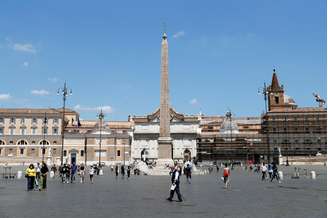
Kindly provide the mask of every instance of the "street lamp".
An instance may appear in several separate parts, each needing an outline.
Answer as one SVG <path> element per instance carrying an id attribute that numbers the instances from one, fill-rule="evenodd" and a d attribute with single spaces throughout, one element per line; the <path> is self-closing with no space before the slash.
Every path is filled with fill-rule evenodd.
<path id="1" fill-rule="evenodd" d="M 263 95 L 264 99 L 265 107 L 265 115 L 263 117 L 265 120 L 265 130 L 266 134 L 267 148 L 267 159 L 269 163 L 270 161 L 270 147 L 269 134 L 268 117 L 268 112 L 267 103 L 268 97 L 270 93 L 269 94 L 268 87 L 267 88 L 266 83 L 264 83 L 262 90 L 259 90 L 258 93 Z"/>
<path id="2" fill-rule="evenodd" d="M 45 148 L 45 142 L 46 144 L 45 137 L 46 132 L 47 118 L 46 113 L 44 114 L 43 127 L 43 134 L 42 149 L 42 162 L 44 162 Z"/>
<path id="3" fill-rule="evenodd" d="M 72 90 L 69 90 L 66 85 L 66 80 L 64 83 L 64 87 L 59 89 L 58 88 L 57 95 L 58 95 L 62 94 L 63 100 L 62 120 L 62 126 L 61 131 L 62 141 L 61 158 L 61 166 L 63 165 L 64 147 L 64 138 L 65 130 L 64 132 L 65 126 L 65 114 L 66 98 L 70 95 L 72 95 Z"/>
<path id="4" fill-rule="evenodd" d="M 104 113 L 103 115 L 102 108 L 99 114 L 98 113 L 99 125 L 100 130 L 99 139 L 99 152 L 98 163 L 100 169 L 101 166 L 101 153 L 102 137 L 102 122 L 104 118 Z"/>
<path id="5" fill-rule="evenodd" d="M 232 114 L 230 110 L 226 113 L 226 116 L 229 120 L 229 124 L 230 126 L 229 125 L 230 131 L 230 142 L 232 145 Z"/>

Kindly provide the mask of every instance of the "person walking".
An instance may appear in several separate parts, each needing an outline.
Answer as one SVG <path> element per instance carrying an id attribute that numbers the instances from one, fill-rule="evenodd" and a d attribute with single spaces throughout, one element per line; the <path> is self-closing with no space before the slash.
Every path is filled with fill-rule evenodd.
<path id="1" fill-rule="evenodd" d="M 223 170 L 223 176 L 224 186 L 227 190 L 229 184 L 229 188 L 230 186 L 230 178 L 229 180 L 230 174 L 230 170 L 227 163 L 225 163 L 225 166 Z"/>
<path id="2" fill-rule="evenodd" d="M 95 170 L 93 166 L 90 166 L 89 173 L 90 181 L 92 185 L 94 181 L 94 176 Z"/>
<path id="3" fill-rule="evenodd" d="M 119 172 L 119 168 L 117 164 L 115 167 L 115 173 L 117 179 Z"/>
<path id="4" fill-rule="evenodd" d="M 79 168 L 80 182 L 80 183 L 84 183 L 85 177 L 85 169 L 84 164 L 81 164 L 80 168 Z"/>
<path id="5" fill-rule="evenodd" d="M 264 162 L 261 167 L 262 176 L 262 180 L 263 182 L 266 178 L 267 170 L 267 168 Z"/>
<path id="6" fill-rule="evenodd" d="M 190 164 L 188 163 L 185 169 L 186 178 L 188 183 L 191 184 L 191 180 L 192 168 Z"/>
<path id="7" fill-rule="evenodd" d="M 281 183 L 278 172 L 278 168 L 275 162 L 272 163 L 273 176 L 272 174 L 271 183 L 275 177 L 276 179 L 279 183 Z"/>
<path id="8" fill-rule="evenodd" d="M 272 177 L 273 170 L 272 169 L 272 165 L 270 162 L 268 165 L 268 169 L 269 179 L 273 178 Z"/>
<path id="9" fill-rule="evenodd" d="M 131 168 L 130 164 L 127 168 L 127 177 L 130 178 L 131 172 Z"/>
<path id="10" fill-rule="evenodd" d="M 30 164 L 28 168 L 27 168 L 25 172 L 25 176 L 27 179 L 27 191 L 31 191 L 34 190 L 34 185 L 35 181 L 34 181 L 36 176 L 36 172 L 35 168 L 33 164 Z"/>
<path id="11" fill-rule="evenodd" d="M 41 180 L 41 168 L 39 163 L 37 163 L 36 171 L 35 184 L 35 188 L 39 190 L 40 192 L 41 190 L 40 184 Z"/>
<path id="12" fill-rule="evenodd" d="M 42 160 L 41 170 L 40 168 L 41 174 L 41 190 L 46 190 L 47 188 L 47 177 L 49 170 L 45 162 L 43 161 Z"/>
<path id="13" fill-rule="evenodd" d="M 77 166 L 74 162 L 71 167 L 70 174 L 70 180 L 72 184 L 75 180 L 75 176 L 77 171 Z"/>
<path id="14" fill-rule="evenodd" d="M 180 191 L 180 183 L 181 167 L 176 165 L 172 173 L 171 174 L 171 182 L 172 184 L 170 190 L 170 195 L 167 199 L 168 201 L 172 201 L 175 192 L 177 195 L 179 203 L 183 201 L 182 198 Z"/>
<path id="15" fill-rule="evenodd" d="M 124 179 L 125 175 L 125 166 L 123 165 L 121 165 L 121 171 L 122 179 Z"/>

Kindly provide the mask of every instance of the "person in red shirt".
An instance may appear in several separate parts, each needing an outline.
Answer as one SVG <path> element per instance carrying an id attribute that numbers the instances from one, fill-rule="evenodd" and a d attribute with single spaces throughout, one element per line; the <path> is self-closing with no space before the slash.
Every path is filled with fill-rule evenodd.
<path id="1" fill-rule="evenodd" d="M 230 187 L 229 175 L 230 177 L 230 170 L 227 163 L 225 163 L 225 168 L 223 170 L 223 175 L 225 187 L 227 190 L 229 184 Z"/>

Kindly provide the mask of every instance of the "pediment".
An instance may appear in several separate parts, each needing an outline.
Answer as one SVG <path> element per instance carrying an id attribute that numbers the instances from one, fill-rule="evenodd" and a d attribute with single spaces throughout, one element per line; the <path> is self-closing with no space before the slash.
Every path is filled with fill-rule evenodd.
<path id="1" fill-rule="evenodd" d="M 177 112 L 172 108 L 170 108 L 170 119 L 171 117 L 170 121 L 173 122 L 185 121 L 184 120 L 184 115 Z M 160 108 L 158 108 L 155 112 L 147 116 L 148 121 L 151 122 L 159 122 L 160 120 Z"/>

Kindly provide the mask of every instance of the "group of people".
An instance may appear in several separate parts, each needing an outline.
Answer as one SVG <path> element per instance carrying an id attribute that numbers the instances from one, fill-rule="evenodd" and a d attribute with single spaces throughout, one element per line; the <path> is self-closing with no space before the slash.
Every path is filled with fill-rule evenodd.
<path id="1" fill-rule="evenodd" d="M 42 162 L 40 166 L 40 163 L 37 163 L 37 167 L 32 164 L 29 165 L 25 172 L 25 176 L 27 179 L 27 189 L 28 191 L 39 190 L 39 191 L 46 190 L 47 188 L 47 177 L 49 170 L 45 162 Z"/>
<path id="2" fill-rule="evenodd" d="M 266 180 L 268 174 L 271 182 L 275 179 L 280 183 L 281 183 L 278 171 L 278 169 L 277 165 L 273 162 L 268 164 L 262 163 L 262 166 L 261 164 L 260 169 L 262 174 L 262 178 L 261 176 L 262 181 Z"/>
<path id="3" fill-rule="evenodd" d="M 83 163 L 79 165 L 76 165 L 75 163 L 71 164 L 73 165 L 65 164 L 61 167 L 59 167 L 59 171 L 62 183 L 74 183 L 74 180 L 75 182 L 77 174 L 80 178 L 80 183 L 84 183 L 85 181 L 86 170 L 88 170 L 89 177 L 90 179 L 90 183 L 94 184 L 94 175 L 97 174 L 99 175 L 100 169 L 101 168 L 96 165 L 93 165 L 89 166 L 89 169 L 86 168 Z"/>
<path id="4" fill-rule="evenodd" d="M 119 168 L 119 165 L 115 165 L 115 169 L 114 168 L 113 164 L 111 167 L 111 171 L 113 172 L 115 170 L 115 175 L 117 179 L 120 173 L 123 180 L 125 177 L 126 174 L 128 179 L 129 177 L 130 179 L 132 167 L 129 164 L 127 167 L 123 165 L 122 164 Z"/>

